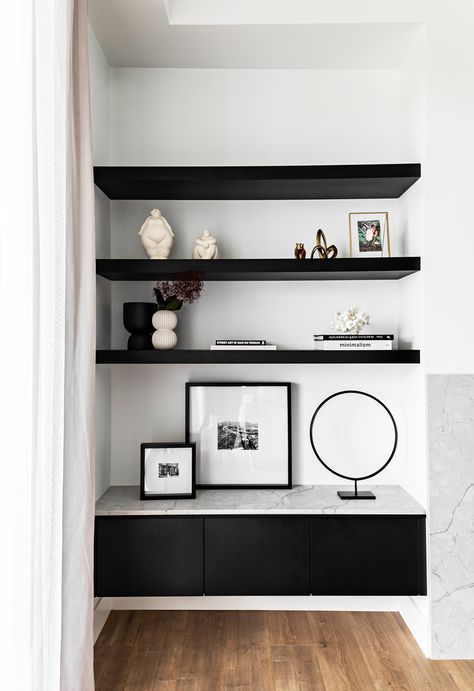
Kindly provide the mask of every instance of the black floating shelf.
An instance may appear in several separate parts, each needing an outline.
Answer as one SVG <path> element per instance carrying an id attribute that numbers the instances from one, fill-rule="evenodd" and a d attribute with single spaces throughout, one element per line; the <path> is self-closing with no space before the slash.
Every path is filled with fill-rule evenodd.
<path id="1" fill-rule="evenodd" d="M 275 364 L 416 364 L 420 362 L 420 350 L 395 350 L 352 352 L 305 350 L 279 350 L 275 351 L 241 350 L 218 351 L 204 350 L 185 350 L 176 349 L 167 351 L 153 350 L 134 351 L 130 350 L 96 350 L 96 363 L 101 364 Z"/>
<path id="2" fill-rule="evenodd" d="M 304 280 L 392 280 L 402 278 L 420 270 L 420 257 L 385 257 L 368 259 L 364 258 L 344 258 L 331 260 L 309 259 L 304 260 L 288 259 L 244 259 L 198 260 L 177 259 L 165 260 L 135 259 L 99 259 L 96 263 L 97 274 L 111 280 L 127 281 L 132 280 L 177 280 L 190 271 L 198 272 L 205 281 L 219 281 Z"/>
<path id="3" fill-rule="evenodd" d="M 244 200 L 299 199 L 363 199 L 398 198 L 421 177 L 421 165 L 417 163 L 403 164 L 291 166 L 199 167 L 137 167 L 95 166 L 94 171 L 94 182 L 110 199 L 145 200 Z"/>

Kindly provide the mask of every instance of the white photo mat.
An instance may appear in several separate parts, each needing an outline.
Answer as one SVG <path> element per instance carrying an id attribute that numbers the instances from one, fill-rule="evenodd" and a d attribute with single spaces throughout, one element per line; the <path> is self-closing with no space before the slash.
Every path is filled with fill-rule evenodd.
<path id="1" fill-rule="evenodd" d="M 258 486 L 275 485 L 288 486 L 291 481 L 289 470 L 289 400 L 289 390 L 287 385 L 231 385 L 188 385 L 188 411 L 187 442 L 196 442 L 196 484 L 208 486 Z"/>

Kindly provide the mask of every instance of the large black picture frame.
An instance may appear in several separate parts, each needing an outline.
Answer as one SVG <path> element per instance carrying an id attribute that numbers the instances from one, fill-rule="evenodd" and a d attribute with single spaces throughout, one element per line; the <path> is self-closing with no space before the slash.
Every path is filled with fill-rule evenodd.
<path id="1" fill-rule="evenodd" d="M 220 482 L 213 484 L 199 482 L 199 469 L 200 461 L 199 444 L 196 442 L 196 488 L 201 489 L 292 489 L 292 422 L 291 399 L 291 383 L 287 382 L 207 382 L 188 382 L 185 386 L 185 436 L 187 444 L 191 442 L 190 422 L 192 413 L 191 408 L 191 389 L 199 387 L 218 387 L 222 388 L 253 387 L 282 387 L 285 391 L 286 412 L 284 416 L 286 425 L 286 452 L 283 460 L 285 477 L 284 482 L 278 483 L 271 482 L 267 483 L 263 482 L 253 483 L 246 482 L 238 483 L 224 483 Z M 280 423 L 275 421 L 276 426 Z"/>

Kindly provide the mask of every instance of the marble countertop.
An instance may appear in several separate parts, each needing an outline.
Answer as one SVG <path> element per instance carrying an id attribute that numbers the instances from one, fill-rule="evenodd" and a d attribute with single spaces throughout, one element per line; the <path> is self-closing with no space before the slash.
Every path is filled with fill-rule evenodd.
<path id="1" fill-rule="evenodd" d="M 273 490 L 197 490 L 196 499 L 166 500 L 139 500 L 139 486 L 112 486 L 96 503 L 96 516 L 162 515 L 285 514 L 330 514 L 374 514 L 425 515 L 425 509 L 403 489 L 399 486 L 393 485 L 372 486 L 363 484 L 359 489 L 372 490 L 376 496 L 376 500 L 340 500 L 336 493 L 340 489 L 349 489 L 349 485 L 305 485 L 295 486 L 291 489 Z"/>

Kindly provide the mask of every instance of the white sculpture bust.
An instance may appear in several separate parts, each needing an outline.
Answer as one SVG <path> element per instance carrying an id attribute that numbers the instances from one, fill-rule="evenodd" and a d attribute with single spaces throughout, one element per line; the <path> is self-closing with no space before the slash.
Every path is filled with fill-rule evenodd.
<path id="1" fill-rule="evenodd" d="M 208 230 L 204 230 L 201 236 L 199 236 L 195 241 L 195 245 L 192 254 L 192 259 L 217 259 L 219 255 L 219 252 L 216 239 L 212 236 Z"/>
<path id="2" fill-rule="evenodd" d="M 150 215 L 143 224 L 138 234 L 147 253 L 149 258 L 154 259 L 167 259 L 170 253 L 174 240 L 174 234 L 165 217 L 162 216 L 159 209 L 153 209 Z"/>

